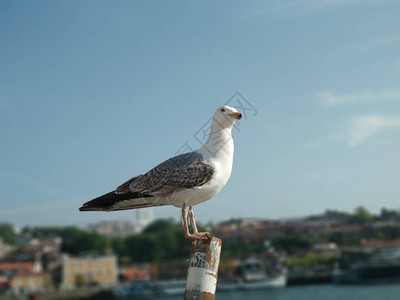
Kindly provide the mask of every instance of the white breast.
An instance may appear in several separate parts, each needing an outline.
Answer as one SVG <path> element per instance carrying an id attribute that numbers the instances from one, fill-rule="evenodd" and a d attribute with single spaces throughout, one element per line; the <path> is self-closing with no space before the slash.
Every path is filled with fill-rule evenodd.
<path id="1" fill-rule="evenodd" d="M 214 138 L 219 140 L 222 142 L 213 144 L 207 143 L 198 151 L 203 155 L 203 162 L 210 165 L 213 170 L 213 174 L 210 180 L 202 186 L 191 189 L 188 189 L 177 192 L 173 197 L 171 204 L 178 207 L 182 207 L 183 203 L 189 206 L 192 206 L 208 200 L 220 192 L 227 182 L 231 174 L 232 168 L 234 148 L 233 141 L 230 130 L 220 130 Z"/>

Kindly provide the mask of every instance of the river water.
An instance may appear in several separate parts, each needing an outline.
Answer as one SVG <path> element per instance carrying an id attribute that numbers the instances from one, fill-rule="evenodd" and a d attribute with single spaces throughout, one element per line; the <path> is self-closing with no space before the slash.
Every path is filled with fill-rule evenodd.
<path id="1" fill-rule="evenodd" d="M 241 291 L 217 293 L 215 299 L 218 300 L 262 300 L 266 299 L 277 300 L 400 300 L 400 284 L 384 284 L 362 285 L 342 285 L 324 284 L 322 285 L 311 285 L 293 286 L 277 289 L 254 291 Z M 167 300 L 183 300 L 182 296 L 177 297 L 164 297 L 158 299 Z"/>

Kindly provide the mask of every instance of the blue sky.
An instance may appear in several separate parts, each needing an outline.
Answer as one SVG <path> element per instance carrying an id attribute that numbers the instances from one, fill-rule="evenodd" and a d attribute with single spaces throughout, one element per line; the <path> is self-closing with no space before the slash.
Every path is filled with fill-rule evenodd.
<path id="1" fill-rule="evenodd" d="M 195 208 L 197 219 L 204 222 L 239 217 L 284 218 L 323 212 L 326 208 L 350 211 L 362 204 L 376 213 L 383 207 L 400 208 L 400 190 L 400 1 L 365 0 L 339 1 L 303 0 L 277 1 L 1 1 L 0 16 L 0 221 L 20 225 L 40 225 L 85 224 L 102 220 L 132 219 L 135 211 L 104 213 L 80 213 L 77 208 L 84 202 L 111 190 L 130 177 L 146 171 L 174 154 L 186 142 L 197 148 L 195 134 L 211 116 L 216 107 L 224 103 L 237 91 L 258 111 L 240 122 L 240 131 L 236 130 L 234 168 L 230 181 L 219 195 Z M 172 207 L 154 209 L 155 217 L 179 217 L 179 209 Z"/>

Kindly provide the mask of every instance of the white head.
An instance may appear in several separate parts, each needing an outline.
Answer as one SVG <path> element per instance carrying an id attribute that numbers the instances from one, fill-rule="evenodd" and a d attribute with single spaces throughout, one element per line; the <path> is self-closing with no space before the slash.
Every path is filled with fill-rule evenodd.
<path id="1" fill-rule="evenodd" d="M 233 124 L 235 120 L 239 120 L 242 118 L 242 114 L 235 109 L 235 108 L 225 105 L 220 107 L 215 111 L 213 118 L 213 125 L 223 128 L 232 128 Z"/>

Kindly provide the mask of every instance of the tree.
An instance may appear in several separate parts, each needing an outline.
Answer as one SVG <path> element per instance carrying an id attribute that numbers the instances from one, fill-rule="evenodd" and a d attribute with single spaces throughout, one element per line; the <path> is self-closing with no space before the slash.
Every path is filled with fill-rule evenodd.
<path id="1" fill-rule="evenodd" d="M 373 221 L 374 220 L 374 216 L 364 207 L 362 206 L 360 206 L 356 208 L 354 213 L 351 218 L 351 219 L 354 223 L 358 223 L 362 224 Z"/>
<path id="2" fill-rule="evenodd" d="M 0 237 L 3 239 L 4 243 L 11 245 L 15 245 L 17 236 L 12 225 L 10 224 L 4 223 L 0 223 Z"/>
<path id="3" fill-rule="evenodd" d="M 161 219 L 153 222 L 149 225 L 147 226 L 143 232 L 144 233 L 158 233 L 167 231 L 171 232 L 176 230 L 176 224 L 171 220 L 165 219 Z"/>
<path id="4" fill-rule="evenodd" d="M 343 233 L 341 232 L 333 232 L 329 234 L 327 238 L 328 240 L 328 241 L 338 244 L 342 244 L 344 239 L 343 238 Z"/>
<path id="5" fill-rule="evenodd" d="M 77 287 L 81 287 L 85 285 L 86 283 L 86 279 L 84 275 L 79 273 L 75 275 L 75 284 Z"/>
<path id="6" fill-rule="evenodd" d="M 160 251 L 161 249 L 160 244 L 156 236 L 152 234 L 140 234 L 131 236 L 126 239 L 126 246 L 129 251 L 130 256 L 132 261 L 139 262 L 153 262 L 157 260 L 160 256 Z"/>
<path id="7" fill-rule="evenodd" d="M 129 252 L 126 246 L 126 238 L 124 237 L 116 237 L 111 240 L 111 246 L 113 250 L 118 256 L 119 262 L 125 264 L 123 263 L 127 263 L 130 261 L 130 257 Z"/>
<path id="8" fill-rule="evenodd" d="M 79 255 L 83 253 L 91 252 L 95 252 L 101 254 L 105 254 L 111 249 L 111 244 L 109 238 L 103 235 L 96 233 L 86 231 L 74 226 L 67 227 L 47 227 L 43 228 L 39 227 L 31 230 L 32 237 L 60 236 L 62 239 L 62 251 L 68 253 L 72 255 Z"/>
<path id="9" fill-rule="evenodd" d="M 395 218 L 399 216 L 399 212 L 396 210 L 394 210 L 386 209 L 384 206 L 381 210 L 380 218 L 381 217 L 383 219 L 390 219 Z"/>
<path id="10" fill-rule="evenodd" d="M 102 254 L 106 254 L 110 247 L 110 240 L 106 236 L 91 232 L 87 232 L 83 230 L 79 229 L 75 227 L 68 227 L 60 232 L 60 236 L 62 237 L 63 241 L 62 246 L 62 250 L 73 255 L 78 255 L 87 252 L 96 252 Z"/>
<path id="11" fill-rule="evenodd" d="M 287 252 L 288 254 L 292 254 L 297 252 L 302 253 L 304 253 L 312 249 L 312 248 L 315 243 L 315 242 L 312 238 L 302 235 L 293 235 L 295 236 L 290 236 L 277 238 L 273 240 L 273 244 L 275 248 L 281 248 Z"/>

